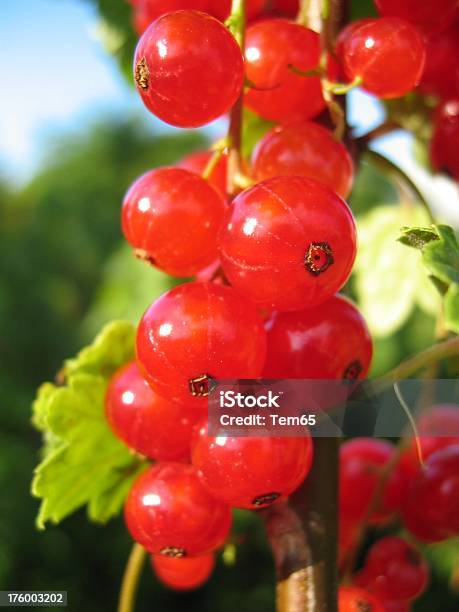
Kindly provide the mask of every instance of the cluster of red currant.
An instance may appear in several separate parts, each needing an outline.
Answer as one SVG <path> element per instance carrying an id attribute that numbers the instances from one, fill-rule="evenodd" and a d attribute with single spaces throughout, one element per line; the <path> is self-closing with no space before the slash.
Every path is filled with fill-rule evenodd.
<path id="1" fill-rule="evenodd" d="M 421 414 L 417 426 L 420 438 L 410 440 L 397 448 L 385 441 L 363 438 L 347 441 L 341 446 L 340 465 L 340 561 L 345 565 L 359 540 L 362 523 L 382 527 L 398 515 L 403 524 L 416 539 L 423 542 L 437 542 L 459 535 L 459 480 L 459 413 L 457 406 L 436 405 Z M 385 537 L 375 543 L 368 554 L 364 568 L 354 578 L 355 587 L 345 588 L 343 598 L 350 601 L 356 598 L 373 604 L 372 611 L 404 611 L 410 609 L 409 602 L 419 596 L 427 585 L 428 568 L 416 549 L 406 541 L 396 537 Z M 375 598 L 384 604 L 372 603 Z M 352 606 L 342 609 L 353 610 Z"/>
<path id="2" fill-rule="evenodd" d="M 408 91 L 420 80 L 418 88 L 419 92 L 429 97 L 436 107 L 433 114 L 433 133 L 430 148 L 432 166 L 436 170 L 443 170 L 459 181 L 459 149 L 457 145 L 459 138 L 459 6 L 457 0 L 441 0 L 437 2 L 412 0 L 375 0 L 375 4 L 383 18 L 378 20 L 366 19 L 353 23 L 344 30 L 341 36 L 341 48 L 344 53 L 344 64 L 351 76 L 359 75 L 359 65 L 367 61 L 364 57 L 368 56 L 368 71 L 374 76 L 375 82 L 366 88 L 380 97 L 387 97 L 387 91 L 384 84 L 383 63 L 373 62 L 371 48 L 367 43 L 364 50 L 358 52 L 356 29 L 360 30 L 361 36 L 370 35 L 377 43 L 378 37 L 373 35 L 378 31 L 387 46 L 391 46 L 394 56 L 386 56 L 381 62 L 392 61 L 400 70 L 400 84 L 399 95 Z M 406 23 L 411 24 L 407 30 L 396 27 L 398 40 L 396 44 L 389 30 L 402 20 Z M 408 63 L 414 80 L 408 83 L 405 79 L 408 72 Z M 423 46 L 425 50 L 425 65 L 422 69 L 419 59 L 423 53 Z M 414 64 L 419 66 L 420 73 L 415 76 Z M 354 43 L 349 44 L 346 39 L 352 35 Z M 417 27 L 419 34 L 413 33 Z M 393 93 L 397 94 L 397 86 Z"/>
<path id="3" fill-rule="evenodd" d="M 137 89 L 148 109 L 165 122 L 181 127 L 200 127 L 230 111 L 248 84 L 244 104 L 264 118 L 280 123 L 259 141 L 246 174 L 251 185 L 230 201 L 230 172 L 227 151 L 196 153 L 177 166 L 155 169 L 140 177 L 127 192 L 122 209 L 122 231 L 138 256 L 174 276 L 195 277 L 163 295 L 146 310 L 137 329 L 136 361 L 125 366 L 113 377 L 106 396 L 107 417 L 114 431 L 130 448 L 157 462 L 135 481 L 126 502 L 125 517 L 131 536 L 152 554 L 152 563 L 159 577 L 174 588 L 191 588 L 203 582 L 213 569 L 213 552 L 224 543 L 231 526 L 231 507 L 257 510 L 283 499 L 299 487 L 311 468 L 313 449 L 311 438 L 271 438 L 208 436 L 206 414 L 210 379 L 279 378 L 356 379 L 366 376 L 372 356 L 372 342 L 362 316 L 349 300 L 337 294 L 350 276 L 356 252 L 356 233 L 353 215 L 343 199 L 351 192 L 354 165 L 347 150 L 327 128 L 310 120 L 326 109 L 326 91 L 340 75 L 382 98 L 397 97 L 413 89 L 420 81 L 425 59 L 425 43 L 415 26 L 396 15 L 351 25 L 342 32 L 334 54 L 323 59 L 318 33 L 278 16 L 252 22 L 246 33 L 245 58 L 236 39 L 220 20 L 228 16 L 231 3 L 206 0 L 132 0 L 137 28 L 143 32 L 136 49 L 133 69 Z M 390 463 L 394 448 L 387 442 L 356 440 L 343 444 L 341 464 L 342 538 L 364 519 L 379 481 L 378 472 Z M 358 582 L 367 597 L 386 598 L 393 575 L 399 576 L 390 598 L 405 602 L 417 596 L 426 583 L 426 570 L 413 548 L 398 538 L 386 538 L 374 546 Z M 407 479 L 397 465 L 388 477 L 381 506 L 372 514 L 375 522 L 383 522 L 401 507 Z M 420 498 L 437 483 L 423 483 L 429 471 L 419 468 L 411 483 Z M 248 1 L 248 17 L 261 15 L 265 2 Z M 278 1 L 274 9 L 291 13 L 299 3 Z M 454 530 L 449 521 L 435 526 L 435 534 L 445 535 L 445 525 Z M 340 598 L 353 597 L 352 588 L 343 589 Z"/>

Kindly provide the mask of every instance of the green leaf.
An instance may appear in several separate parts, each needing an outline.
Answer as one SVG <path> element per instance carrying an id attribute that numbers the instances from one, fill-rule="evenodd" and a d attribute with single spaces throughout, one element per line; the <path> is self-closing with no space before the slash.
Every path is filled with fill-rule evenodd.
<path id="1" fill-rule="evenodd" d="M 459 334 L 459 285 L 452 283 L 444 296 L 444 324 L 445 328 Z"/>
<path id="2" fill-rule="evenodd" d="M 381 205 L 358 217 L 357 221 L 359 241 L 359 248 L 355 268 L 355 286 L 359 305 L 374 336 L 383 337 L 396 331 L 406 322 L 416 304 L 429 312 L 438 308 L 439 300 L 433 287 L 423 282 L 425 274 L 417 251 L 407 249 L 397 241 L 402 226 L 421 225 L 428 222 L 427 213 L 420 207 L 403 208 L 399 206 Z"/>
<path id="3" fill-rule="evenodd" d="M 105 522 L 120 511 L 126 495 L 133 480 L 146 466 L 146 462 L 134 454 L 112 434 L 104 415 L 104 400 L 108 382 L 112 374 L 122 365 L 133 358 L 134 348 L 134 327 L 128 323 L 120 321 L 110 324 L 101 332 L 92 345 L 83 350 L 73 359 L 67 361 L 64 367 L 66 385 L 62 386 L 45 383 L 39 390 L 33 408 L 33 423 L 44 434 L 43 461 L 36 467 L 31 492 L 42 500 L 37 521 L 38 528 L 43 528 L 48 520 L 56 524 L 82 506 L 87 505 L 89 518 L 98 522 Z"/>
<path id="4" fill-rule="evenodd" d="M 431 242 L 423 248 L 423 261 L 433 275 L 437 278 L 445 283 L 459 283 L 459 246 L 454 231 L 451 227 L 443 225 L 436 225 L 439 239 Z"/>
<path id="5" fill-rule="evenodd" d="M 423 228 L 419 227 L 417 228 L 403 227 L 401 229 L 402 235 L 397 239 L 404 245 L 422 250 L 429 242 L 440 239 L 437 233 L 434 228 Z"/>
<path id="6" fill-rule="evenodd" d="M 264 135 L 264 134 L 275 124 L 264 119 L 247 109 L 244 109 L 243 114 L 242 143 L 242 154 L 245 159 L 250 160 L 253 150 L 258 142 Z"/>

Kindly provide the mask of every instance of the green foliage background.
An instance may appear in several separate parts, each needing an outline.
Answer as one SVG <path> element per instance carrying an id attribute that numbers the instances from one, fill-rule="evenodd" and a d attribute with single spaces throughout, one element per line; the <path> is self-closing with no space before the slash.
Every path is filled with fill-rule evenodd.
<path id="1" fill-rule="evenodd" d="M 30 425 L 30 407 L 38 384 L 53 379 L 64 360 L 86 345 L 106 322 L 119 317 L 135 323 L 146 306 L 171 283 L 165 276 L 136 261 L 122 241 L 119 226 L 120 203 L 126 188 L 136 176 L 156 165 L 171 163 L 206 142 L 198 132 L 175 135 L 151 135 L 138 120 L 115 119 L 88 125 L 82 134 L 59 137 L 44 166 L 29 183 L 17 191 L 0 179 L 0 494 L 0 589 L 60 589 L 69 591 L 70 610 L 92 612 L 115 609 L 120 578 L 131 544 L 120 516 L 102 527 L 89 522 L 81 510 L 62 523 L 39 532 L 34 526 L 39 502 L 30 496 L 30 477 L 39 457 L 40 438 Z M 190 610 L 268 612 L 273 609 L 274 592 L 272 563 L 257 516 L 239 511 L 235 516 L 234 548 L 227 550 L 208 586 L 192 594 L 174 594 L 162 588 L 146 568 L 139 595 L 137 610 Z M 432 342 L 434 330 L 433 306 L 420 299 L 410 283 L 418 265 L 413 251 L 412 263 L 401 279 L 394 263 L 394 283 L 385 287 L 385 308 L 393 314 L 391 328 L 377 331 L 373 374 L 379 374 Z M 377 251 L 398 238 L 399 227 L 412 221 L 398 216 L 399 210 L 393 188 L 376 169 L 364 163 L 350 203 Z M 428 551 L 434 569 L 432 585 L 425 598 L 416 605 L 416 611 L 457 611 L 459 602 L 450 587 L 453 567 L 458 566 L 457 545 L 450 544 Z M 128 5 L 122 0 L 87 0 L 99 5 L 106 47 L 119 57 L 122 69 L 128 76 L 135 39 L 130 27 Z M 348 287 L 351 295 L 371 310 L 371 280 L 374 272 L 362 261 Z M 369 13 L 370 1 L 353 2 L 354 17 Z M 396 220 L 381 226 L 381 217 Z M 378 314 L 367 311 L 369 318 Z"/>

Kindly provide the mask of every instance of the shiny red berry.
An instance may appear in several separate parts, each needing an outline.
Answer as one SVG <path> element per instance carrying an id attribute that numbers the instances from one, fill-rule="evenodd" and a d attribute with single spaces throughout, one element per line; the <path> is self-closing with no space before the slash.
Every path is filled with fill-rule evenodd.
<path id="1" fill-rule="evenodd" d="M 432 407 L 420 415 L 417 421 L 417 426 L 419 437 L 417 441 L 413 438 L 410 439 L 409 443 L 403 451 L 401 458 L 401 467 L 408 472 L 410 476 L 414 477 L 417 473 L 421 466 L 418 451 L 418 442 L 421 448 L 423 460 L 426 460 L 436 451 L 449 446 L 459 444 L 459 405 L 440 404 Z"/>
<path id="2" fill-rule="evenodd" d="M 245 437 L 209 436 L 207 432 L 207 422 L 203 422 L 192 444 L 192 461 L 203 483 L 212 495 L 234 507 L 250 509 L 259 509 L 270 505 L 277 500 L 290 494 L 300 486 L 309 472 L 312 459 L 312 442 L 310 437 Z"/>
<path id="3" fill-rule="evenodd" d="M 345 515 L 356 520 L 364 518 L 372 503 L 384 470 L 393 457 L 394 449 L 393 445 L 383 440 L 368 438 L 356 438 L 343 443 L 340 450 L 340 509 Z M 403 501 L 407 482 L 404 474 L 399 468 L 395 467 L 386 481 L 380 501 L 376 510 L 371 517 L 372 522 L 377 523 L 387 519 L 395 511 L 399 509 Z"/>
<path id="4" fill-rule="evenodd" d="M 387 17 L 396 17 L 401 18 L 410 22 L 424 31 L 429 32 L 446 26 L 454 17 L 458 4 L 457 0 L 375 0 L 376 7 L 382 16 Z"/>
<path id="5" fill-rule="evenodd" d="M 128 496 L 125 507 L 125 521 L 133 539 L 146 548 L 150 553 L 173 557 L 178 557 L 202 555 L 211 552 L 223 544 L 229 532 L 231 524 L 231 512 L 228 506 L 212 497 L 201 483 L 192 466 L 179 463 L 158 463 L 142 474 L 135 482 Z"/>
<path id="6" fill-rule="evenodd" d="M 221 195 L 201 177 L 184 169 L 171 167 L 153 170 L 145 174 L 135 181 L 125 196 L 122 209 L 122 228 L 127 241 L 135 248 L 138 255 L 172 275 L 179 276 L 191 276 L 214 261 L 217 256 L 217 233 L 223 221 L 226 205 Z"/>
<path id="7" fill-rule="evenodd" d="M 320 39 L 318 34 L 300 25 L 281 19 L 268 19 L 255 24 L 247 29 L 245 53 L 247 78 L 253 86 L 245 95 L 245 102 L 248 107 L 266 119 L 277 121 L 300 119 L 308 119 L 317 115 L 324 109 L 325 103 L 322 94 L 320 80 L 317 76 L 305 77 L 294 73 L 291 67 L 304 71 L 318 68 L 320 60 Z"/>
<path id="8" fill-rule="evenodd" d="M 325 301 L 343 286 L 351 272 L 356 250 L 356 231 L 352 214 L 345 202 L 329 188 L 313 180 L 300 177 L 276 177 L 262 182 L 243 192 L 235 199 L 220 234 L 220 249 L 222 264 L 226 275 L 235 288 L 256 303 L 280 310 L 296 310 L 317 305 Z"/>
<path id="9" fill-rule="evenodd" d="M 362 78 L 362 88 L 381 98 L 392 98 L 401 96 L 412 90 L 419 82 L 423 71 L 425 59 L 425 45 L 421 34 L 408 22 L 395 18 L 387 18 L 375 19 L 356 28 L 343 44 L 341 60 L 350 79 Z"/>
<path id="10" fill-rule="evenodd" d="M 411 481 L 403 509 L 403 514 L 406 526 L 419 538 L 428 540 L 437 539 L 443 539 L 459 535 L 459 445 L 453 445 L 437 451 L 430 456 L 415 478 Z M 423 534 L 424 528 L 428 534 L 425 539 Z"/>
<path id="11" fill-rule="evenodd" d="M 243 58 L 238 44 L 227 28 L 220 22 L 209 15 L 195 11 L 179 11 L 162 16 L 152 23 L 142 36 L 137 45 L 134 62 L 134 73 L 137 89 L 148 109 L 162 120 L 178 127 L 199 127 L 217 118 L 228 111 L 234 104 L 241 92 L 244 78 Z"/>
<path id="12" fill-rule="evenodd" d="M 266 353 L 266 335 L 262 320 L 254 307 L 230 287 L 203 282 L 192 282 L 175 287 L 155 301 L 145 313 L 139 325 L 137 337 L 137 356 L 154 389 L 166 397 L 179 399 L 192 405 L 206 406 L 210 379 L 257 378 L 261 373 Z"/>
<path id="13" fill-rule="evenodd" d="M 430 146 L 430 152 L 432 164 L 435 170 L 448 172 L 455 179 L 459 182 L 459 148 L 457 144 L 459 141 L 459 98 L 446 101 L 438 110 L 434 124 L 434 131 Z"/>
<path id="14" fill-rule="evenodd" d="M 205 12 L 208 10 L 209 0 L 139 0 L 134 3 L 133 21 L 135 29 L 140 36 L 154 20 L 165 14 L 181 10 L 195 10 Z"/>
<path id="15" fill-rule="evenodd" d="M 422 78 L 419 85 L 420 91 L 425 94 L 431 94 L 443 99 L 453 98 L 459 96 L 459 22 L 451 25 L 447 30 L 434 33 L 426 38 L 426 60 Z"/>
<path id="16" fill-rule="evenodd" d="M 275 312 L 267 326 L 268 350 L 263 376 L 267 378 L 336 379 L 351 380 L 365 378 L 370 365 L 372 354 L 372 341 L 364 319 L 352 302 L 343 296 L 335 295 L 320 306 L 295 312 Z"/>
<path id="17" fill-rule="evenodd" d="M 383 600 L 411 600 L 420 596 L 427 586 L 429 572 L 427 563 L 418 550 L 401 538 L 392 536 L 379 539 L 370 549 L 367 555 L 364 569 L 366 588 Z"/>
<path id="18" fill-rule="evenodd" d="M 192 428 L 198 417 L 195 411 L 177 403 L 166 400 L 153 391 L 144 378 L 135 362 L 131 362 L 119 370 L 110 381 L 105 400 L 106 417 L 114 433 L 132 449 L 152 459 L 161 460 L 179 460 L 189 457 Z"/>
<path id="19" fill-rule="evenodd" d="M 348 586 L 350 587 L 341 586 L 339 589 L 338 600 L 338 608 L 339 612 L 385 612 L 383 605 L 374 595 L 360 588 Z"/>
<path id="20" fill-rule="evenodd" d="M 191 172 L 202 175 L 214 153 L 211 151 L 197 151 L 187 156 L 179 162 L 178 166 Z M 219 191 L 225 198 L 227 191 L 227 163 L 228 159 L 227 155 L 222 155 L 207 179 L 210 184 L 219 190 Z"/>
<path id="21" fill-rule="evenodd" d="M 302 121 L 278 126 L 269 131 L 258 143 L 253 154 L 252 161 L 254 178 L 258 181 L 277 176 L 302 176 L 316 180 L 328 186 L 341 196 L 346 197 L 351 190 L 353 178 L 353 162 L 345 146 L 333 136 L 331 132 L 317 123 Z"/>
<path id="22" fill-rule="evenodd" d="M 203 585 L 209 578 L 215 566 L 215 557 L 213 553 L 194 557 L 183 557 L 181 558 L 167 557 L 160 555 L 151 555 L 151 562 L 154 571 L 163 584 L 170 588 L 180 591 L 193 590 Z"/>

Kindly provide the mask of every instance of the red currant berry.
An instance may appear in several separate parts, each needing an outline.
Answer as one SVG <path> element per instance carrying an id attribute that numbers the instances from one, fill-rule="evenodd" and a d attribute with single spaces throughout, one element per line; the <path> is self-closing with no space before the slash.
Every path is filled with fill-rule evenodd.
<path id="1" fill-rule="evenodd" d="M 268 324 L 267 329 L 268 346 L 267 357 L 263 376 L 267 378 L 339 379 L 351 380 L 366 377 L 372 356 L 372 342 L 364 319 L 352 302 L 343 296 L 336 295 L 319 306 L 301 311 L 274 314 Z"/>
<path id="2" fill-rule="evenodd" d="M 425 32 L 429 32 L 444 27 L 453 19 L 456 10 L 458 6 L 457 0 L 435 0 L 435 2 L 427 0 L 375 0 L 376 7 L 382 16 L 387 17 L 397 17 L 409 21 L 421 29 Z"/>
<path id="3" fill-rule="evenodd" d="M 428 565 L 419 552 L 404 540 L 398 537 L 384 537 L 373 544 L 366 558 L 365 572 L 367 583 L 366 588 L 383 600 L 387 599 L 400 600 L 409 600 L 417 598 L 426 588 L 429 574 Z"/>
<path id="4" fill-rule="evenodd" d="M 194 412 L 177 403 L 167 401 L 152 390 L 142 375 L 136 363 L 132 362 L 120 369 L 114 376 L 110 382 L 105 399 L 105 408 L 108 421 L 114 433 L 132 449 L 152 459 L 161 460 L 180 460 L 189 457 L 192 427 L 196 421 L 198 415 Z"/>
<path id="5" fill-rule="evenodd" d="M 339 529 L 338 552 L 338 559 L 340 566 L 345 560 L 353 549 L 354 549 L 358 542 L 358 538 L 360 530 L 360 523 L 343 514 L 340 508 L 339 517 Z"/>
<path id="6" fill-rule="evenodd" d="M 344 54 L 344 46 L 353 35 L 356 30 L 361 26 L 372 22 L 375 19 L 369 18 L 364 18 L 362 19 L 356 20 L 349 23 L 340 31 L 335 43 L 335 57 L 340 58 L 341 62 L 343 62 Z M 347 81 L 349 80 L 344 69 L 344 66 L 340 65 L 339 68 L 339 76 L 340 80 Z"/>
<path id="7" fill-rule="evenodd" d="M 447 172 L 459 182 L 459 148 L 457 144 L 459 141 L 459 98 L 456 99 L 445 102 L 438 110 L 434 128 L 434 132 L 430 146 L 430 154 L 433 167 L 438 171 L 442 170 Z"/>
<path id="8" fill-rule="evenodd" d="M 139 0 L 134 3 L 134 11 L 133 20 L 135 29 L 140 36 L 154 20 L 165 14 L 180 10 L 195 10 L 205 12 L 208 10 L 209 0 Z"/>
<path id="9" fill-rule="evenodd" d="M 166 586 L 175 590 L 182 591 L 195 589 L 203 585 L 209 578 L 215 566 L 215 557 L 213 553 L 194 557 L 185 557 L 181 558 L 167 557 L 160 555 L 151 555 L 151 561 L 153 569 L 157 576 Z"/>
<path id="10" fill-rule="evenodd" d="M 384 608 L 384 612 L 411 612 L 412 610 L 411 606 L 409 602 L 403 601 L 385 600 L 383 603 Z"/>
<path id="11" fill-rule="evenodd" d="M 368 592 L 360 588 L 354 587 L 348 587 L 342 586 L 339 588 L 338 603 L 339 612 L 385 612 L 382 603 L 374 596 Z"/>
<path id="12" fill-rule="evenodd" d="M 224 114 L 233 106 L 241 92 L 244 78 L 243 58 L 238 44 L 227 28 L 217 20 L 210 16 L 196 11 L 178 11 L 163 16 L 152 23 L 138 42 L 134 62 L 134 73 L 137 89 L 148 109 L 162 120 L 178 127 L 198 127 L 206 124 Z"/>
<path id="13" fill-rule="evenodd" d="M 418 441 L 421 447 L 423 460 L 426 460 L 436 451 L 455 444 L 459 444 L 459 406 L 446 404 L 432 407 L 421 415 L 418 420 L 417 425 L 419 436 Z M 402 467 L 413 478 L 421 467 L 419 459 L 416 440 L 411 439 L 409 446 L 402 452 L 401 463 Z"/>
<path id="14" fill-rule="evenodd" d="M 266 354 L 266 335 L 261 318 L 254 307 L 229 287 L 203 282 L 192 282 L 175 287 L 155 301 L 145 313 L 139 325 L 137 337 L 137 353 L 139 361 L 154 389 L 166 397 L 179 399 L 193 405 L 206 405 L 210 379 L 257 378 L 261 373 Z"/>
<path id="15" fill-rule="evenodd" d="M 203 483 L 212 495 L 234 507 L 250 509 L 259 509 L 270 505 L 277 500 L 290 494 L 300 486 L 309 472 L 312 459 L 312 442 L 310 437 L 245 437 L 209 436 L 207 432 L 207 422 L 203 422 L 192 444 L 192 461 Z"/>
<path id="16" fill-rule="evenodd" d="M 289 17 L 294 17 L 298 14 L 299 10 L 299 0 L 272 0 L 272 5 L 273 9 Z"/>
<path id="17" fill-rule="evenodd" d="M 159 168 L 145 174 L 135 181 L 125 196 L 122 209 L 122 229 L 127 240 L 136 250 L 139 257 L 143 258 L 172 275 L 179 276 L 191 276 L 214 261 L 217 256 L 217 242 L 216 235 L 222 223 L 226 207 L 222 196 L 200 176 L 180 168 Z"/>
<path id="18" fill-rule="evenodd" d="M 422 539 L 443 539 L 459 535 L 459 445 L 454 445 L 439 450 L 431 455 L 417 475 L 411 482 L 404 506 L 403 513 L 406 525 L 416 536 Z M 427 532 L 427 538 L 417 531 L 418 526 Z"/>
<path id="19" fill-rule="evenodd" d="M 320 59 L 320 39 L 318 34 L 300 25 L 281 19 L 270 19 L 259 22 L 248 28 L 246 39 L 246 72 L 248 80 L 255 86 L 245 95 L 245 102 L 248 107 L 266 119 L 277 121 L 312 118 L 321 112 L 325 106 L 319 76 L 306 77 L 295 74 L 291 67 L 304 71 L 318 68 Z"/>
<path id="20" fill-rule="evenodd" d="M 422 93 L 434 95 L 443 99 L 453 98 L 459 96 L 459 22 L 452 25 L 445 31 L 434 33 L 426 38 L 426 62 L 419 88 Z"/>
<path id="21" fill-rule="evenodd" d="M 325 301 L 343 286 L 351 272 L 356 250 L 356 231 L 352 214 L 345 202 L 329 188 L 313 180 L 301 177 L 276 177 L 262 182 L 238 195 L 233 204 L 220 234 L 220 253 L 225 274 L 236 289 L 256 303 L 282 310 L 296 310 L 317 305 Z"/>
<path id="22" fill-rule="evenodd" d="M 371 438 L 356 438 L 342 444 L 340 451 L 340 510 L 347 516 L 356 520 L 363 518 L 368 511 L 376 492 L 384 469 L 392 458 L 394 451 L 393 445 L 385 441 Z M 385 485 L 379 506 L 371 517 L 373 523 L 382 522 L 401 506 L 404 497 L 406 485 L 405 474 L 396 466 L 391 473 Z"/>
<path id="23" fill-rule="evenodd" d="M 392 98 L 401 96 L 409 92 L 418 84 L 423 72 L 425 57 L 425 46 L 421 34 L 408 22 L 395 18 L 381 18 L 362 25 L 353 31 L 343 45 L 341 58 L 348 77 L 352 80 L 359 77 L 362 81 L 362 87 L 371 93 L 381 98 Z"/>
<path id="24" fill-rule="evenodd" d="M 194 556 L 209 553 L 223 544 L 229 532 L 231 524 L 231 512 L 227 505 L 211 497 L 197 476 L 193 466 L 177 463 L 158 463 L 142 474 L 135 482 L 128 496 L 125 507 L 125 521 L 133 539 L 146 548 L 150 553 L 173 557 Z"/>
<path id="25" fill-rule="evenodd" d="M 231 10 L 231 0 L 211 0 L 207 3 L 209 4 L 207 11 L 214 16 L 223 21 L 225 21 L 229 17 Z M 267 0 L 246 0 L 246 16 L 248 20 L 254 19 L 262 13 Z"/>
<path id="26" fill-rule="evenodd" d="M 351 190 L 353 178 L 353 165 L 352 160 L 347 150 L 342 143 L 335 139 L 331 132 L 320 125 L 312 122 L 294 122 L 286 125 L 278 126 L 269 131 L 259 142 L 254 151 L 252 160 L 254 177 L 258 181 L 278 176 L 302 176 L 314 179 L 328 186 L 341 196 L 346 197 Z"/>
<path id="27" fill-rule="evenodd" d="M 208 163 L 213 155 L 213 151 L 198 151 L 187 156 L 178 164 L 178 166 L 196 174 L 202 175 Z M 227 163 L 228 159 L 227 155 L 222 155 L 207 179 L 210 184 L 216 188 L 225 198 L 227 191 Z"/>

